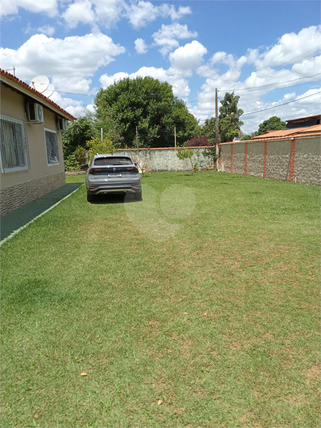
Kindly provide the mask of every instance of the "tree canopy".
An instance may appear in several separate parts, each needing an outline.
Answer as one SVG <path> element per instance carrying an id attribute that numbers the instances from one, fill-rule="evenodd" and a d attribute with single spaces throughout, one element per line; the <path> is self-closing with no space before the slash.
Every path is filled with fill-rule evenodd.
<path id="1" fill-rule="evenodd" d="M 97 122 L 111 135 L 113 131 L 120 136 L 119 142 L 121 147 L 136 147 L 136 126 L 138 131 L 139 147 L 161 147 L 174 146 L 174 126 L 177 130 L 177 144 L 181 145 L 197 134 L 198 122 L 189 112 L 184 102 L 174 97 L 171 85 L 166 82 L 162 82 L 151 77 L 139 77 L 135 79 L 127 78 L 119 81 L 105 89 L 101 88 L 96 97 L 95 102 L 97 108 L 96 113 Z"/>
<path id="2" fill-rule="evenodd" d="M 221 106 L 219 109 L 219 126 L 220 138 L 221 142 L 229 142 L 234 140 L 234 138 L 238 136 L 241 130 L 243 123 L 240 119 L 240 117 L 243 113 L 243 110 L 238 107 L 239 96 L 234 95 L 234 92 L 230 93 L 227 92 L 221 102 Z"/>
<path id="3" fill-rule="evenodd" d="M 285 128 L 286 127 L 286 123 L 280 120 L 282 119 L 278 118 L 280 117 L 275 116 L 271 117 L 260 124 L 258 130 L 258 135 L 260 135 L 268 131 L 275 130 L 281 130 Z"/>
<path id="4" fill-rule="evenodd" d="M 79 117 L 76 121 L 69 125 L 67 131 L 62 134 L 63 146 L 64 152 L 64 156 L 67 157 L 75 152 L 78 146 L 85 148 L 86 146 L 86 142 L 95 136 L 96 132 L 93 120 L 88 116 L 82 116 L 84 117 Z"/>
<path id="5" fill-rule="evenodd" d="M 201 129 L 202 136 L 203 135 L 207 136 L 206 137 L 211 143 L 213 146 L 215 143 L 216 121 L 216 120 L 213 116 L 211 119 L 206 119 Z"/>

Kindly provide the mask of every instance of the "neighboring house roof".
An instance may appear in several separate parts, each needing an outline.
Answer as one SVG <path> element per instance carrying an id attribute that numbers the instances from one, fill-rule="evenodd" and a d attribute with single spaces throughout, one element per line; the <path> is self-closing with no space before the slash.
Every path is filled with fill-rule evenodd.
<path id="1" fill-rule="evenodd" d="M 291 123 L 295 123 L 306 122 L 312 119 L 318 120 L 320 123 L 321 115 L 315 115 L 313 116 L 312 116 L 300 118 L 295 119 L 287 120 L 284 122 Z"/>
<path id="2" fill-rule="evenodd" d="M 302 127 L 290 129 L 279 130 L 269 131 L 263 134 L 253 137 L 252 140 L 256 140 L 282 138 L 290 138 L 300 136 L 316 135 L 321 134 L 321 124 L 317 125 L 316 125 L 308 127 Z"/>
<path id="3" fill-rule="evenodd" d="M 4 70 L 0 69 L 0 80 L 1 84 L 5 84 L 15 90 L 28 96 L 36 101 L 40 103 L 44 106 L 52 110 L 66 119 L 73 121 L 77 119 L 59 106 L 54 102 L 27 84 L 16 77 L 9 73 Z"/>

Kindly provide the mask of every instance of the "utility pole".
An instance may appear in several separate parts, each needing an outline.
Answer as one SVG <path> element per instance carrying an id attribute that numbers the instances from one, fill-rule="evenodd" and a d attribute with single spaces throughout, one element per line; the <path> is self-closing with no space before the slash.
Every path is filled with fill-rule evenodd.
<path id="1" fill-rule="evenodd" d="M 174 128 L 174 136 L 175 152 L 175 172 L 177 172 L 177 168 L 176 159 L 177 159 L 176 152 L 176 125 Z"/>
<path id="2" fill-rule="evenodd" d="M 216 116 L 215 127 L 215 140 L 216 156 L 216 160 L 215 165 L 217 171 L 218 169 L 218 165 L 219 147 L 219 131 L 218 112 L 218 91 L 216 87 L 215 92 L 215 112 Z"/>
<path id="3" fill-rule="evenodd" d="M 137 151 L 137 155 L 139 159 L 139 147 L 138 132 L 138 126 L 136 126 L 136 139 Z"/>

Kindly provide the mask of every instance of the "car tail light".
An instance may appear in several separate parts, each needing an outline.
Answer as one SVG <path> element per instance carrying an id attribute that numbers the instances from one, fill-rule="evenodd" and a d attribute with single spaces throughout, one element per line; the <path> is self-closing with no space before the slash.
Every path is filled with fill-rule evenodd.
<path id="1" fill-rule="evenodd" d="M 89 174 L 96 174 L 94 173 L 99 172 L 103 170 L 100 168 L 92 168 L 89 170 Z"/>

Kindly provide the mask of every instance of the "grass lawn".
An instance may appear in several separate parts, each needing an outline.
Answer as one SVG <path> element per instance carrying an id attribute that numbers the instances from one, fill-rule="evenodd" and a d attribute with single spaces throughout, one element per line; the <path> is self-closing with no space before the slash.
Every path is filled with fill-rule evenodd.
<path id="1" fill-rule="evenodd" d="M 1 391 L 2 427 L 109 427 L 281 427 L 314 428 L 320 426 L 320 189 L 316 187 L 208 171 L 190 176 L 186 173 L 155 173 L 143 177 L 143 202 L 122 201 L 118 198 L 102 199 L 93 204 L 87 203 L 84 186 L 54 209 L 31 224 L 2 246 L 1 363 L 2 380 Z M 67 176 L 68 181 L 84 181 L 84 176 Z"/>

